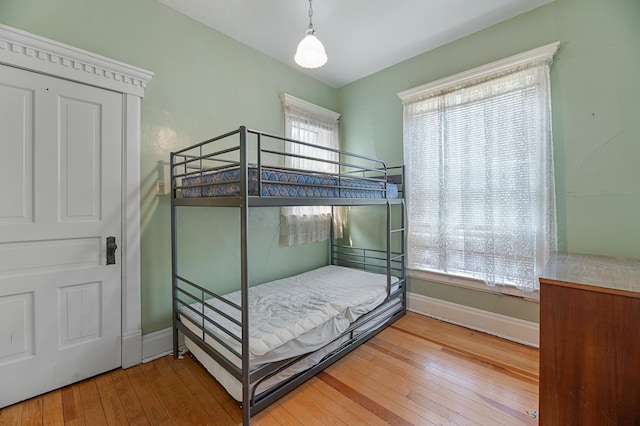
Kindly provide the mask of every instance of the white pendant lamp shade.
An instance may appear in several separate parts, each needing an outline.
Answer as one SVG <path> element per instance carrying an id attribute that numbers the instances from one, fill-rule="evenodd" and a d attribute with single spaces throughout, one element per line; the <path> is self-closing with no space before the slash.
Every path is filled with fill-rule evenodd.
<path id="1" fill-rule="evenodd" d="M 295 62 L 300 66 L 304 68 L 317 68 L 323 66 L 327 61 L 327 56 L 324 47 L 315 34 L 312 21 L 313 11 L 312 4 L 312 0 L 309 0 L 309 23 L 306 35 L 298 45 L 294 58 Z"/>
<path id="2" fill-rule="evenodd" d="M 298 45 L 294 59 L 297 64 L 304 68 L 317 68 L 323 66 L 328 60 L 324 47 L 320 41 L 316 36 L 314 30 L 311 28 L 307 30 L 306 35 Z"/>

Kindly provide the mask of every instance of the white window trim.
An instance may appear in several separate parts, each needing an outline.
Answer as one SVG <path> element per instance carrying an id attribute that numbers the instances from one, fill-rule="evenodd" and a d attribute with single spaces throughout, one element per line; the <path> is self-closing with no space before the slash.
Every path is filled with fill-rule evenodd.
<path id="1" fill-rule="evenodd" d="M 404 104 L 435 93 L 446 88 L 457 85 L 463 85 L 468 82 L 482 77 L 488 74 L 498 73 L 536 61 L 547 60 L 551 62 L 559 47 L 559 42 L 555 42 L 516 55 L 468 70 L 400 92 L 397 94 Z M 407 268 L 407 272 L 409 277 L 495 294 L 500 294 L 518 297 L 528 300 L 539 302 L 539 290 L 532 292 L 526 292 L 514 287 L 502 286 L 488 286 L 481 280 L 461 275 L 449 274 L 441 272 L 422 270 Z"/>
<path id="2" fill-rule="evenodd" d="M 559 42 L 556 42 L 537 48 L 506 58 L 468 70 L 400 92 L 397 94 L 404 103 L 413 101 L 424 96 L 443 89 L 452 85 L 460 85 L 488 74 L 493 73 L 497 73 L 535 61 L 547 59 L 551 61 L 559 46 Z"/>
<path id="3" fill-rule="evenodd" d="M 334 120 L 339 121 L 341 114 L 335 112 L 291 95 L 285 93 L 281 95 L 282 105 L 286 107 L 289 106 L 293 106 L 305 110 L 310 113 L 324 119 L 330 120 Z"/>
<path id="4" fill-rule="evenodd" d="M 480 291 L 488 293 L 512 296 L 536 302 L 539 302 L 539 290 L 528 292 L 523 291 L 515 287 L 507 286 L 488 286 L 481 280 L 461 275 L 450 274 L 442 272 L 414 269 L 407 268 L 407 275 L 411 278 L 415 278 L 432 282 Z"/>

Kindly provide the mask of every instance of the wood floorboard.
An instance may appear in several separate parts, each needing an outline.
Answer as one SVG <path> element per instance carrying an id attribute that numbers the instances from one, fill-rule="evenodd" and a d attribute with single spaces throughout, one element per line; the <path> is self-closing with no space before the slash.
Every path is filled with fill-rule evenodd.
<path id="1" fill-rule="evenodd" d="M 346 395 L 324 381 L 329 375 L 320 375 L 316 378 L 313 378 L 309 383 L 318 391 L 317 396 L 318 400 L 326 407 L 330 407 L 335 414 L 349 425 L 364 425 L 373 426 L 387 424 L 383 419 L 375 415 L 369 410 Z"/>
<path id="2" fill-rule="evenodd" d="M 26 401 L 23 407 L 22 420 L 22 424 L 30 426 L 42 425 L 42 408 L 43 400 L 42 396 L 37 398 L 33 398 L 30 400 Z"/>
<path id="3" fill-rule="evenodd" d="M 350 354 L 318 374 L 253 417 L 252 426 L 362 425 L 509 425 L 537 425 L 539 420 L 530 414 L 538 409 L 538 350 L 415 314 L 409 313 Z M 170 356 L 124 370 L 118 369 L 0 410 L 0 425 L 137 425 L 241 425 L 242 419 L 240 407 L 217 382 L 188 354 L 176 361 Z"/>
<path id="4" fill-rule="evenodd" d="M 152 425 L 161 424 L 164 420 L 169 420 L 169 416 L 162 402 L 158 399 L 144 373 L 144 365 L 138 367 L 129 369 L 125 371 L 117 369 L 118 379 L 122 381 L 116 383 L 116 390 L 120 387 L 125 388 L 132 392 L 130 403 L 135 406 L 136 412 L 136 416 L 143 416 Z M 124 402 L 121 394 L 120 400 Z M 140 406 L 140 411 L 136 408 Z"/>
<path id="5" fill-rule="evenodd" d="M 302 426 L 303 424 L 300 420 L 291 415 L 282 405 L 281 401 L 276 401 L 266 410 L 264 410 L 257 415 L 261 418 L 262 425 L 267 426 Z M 236 424 L 240 424 L 242 420 L 237 420 Z"/>
<path id="6" fill-rule="evenodd" d="M 365 407 L 387 421 L 391 421 L 383 416 L 390 412 L 399 423 L 418 425 L 446 424 L 446 419 L 441 417 L 438 413 L 424 409 L 414 402 L 406 398 L 406 396 L 394 389 L 395 377 L 388 376 L 384 378 L 378 377 L 377 372 L 366 370 L 364 376 L 359 369 L 359 364 L 351 361 L 359 355 L 354 353 L 352 357 L 345 357 L 341 363 L 337 363 L 326 370 L 327 373 L 348 387 L 352 398 L 360 398 Z M 379 408 L 384 409 L 384 413 L 379 413 Z"/>
<path id="7" fill-rule="evenodd" d="M 63 416 L 65 424 L 75 422 L 75 424 L 84 424 L 84 418 L 82 410 L 82 403 L 79 390 L 82 383 L 82 381 L 74 386 L 67 387 L 62 389 L 62 400 Z"/>
<path id="8" fill-rule="evenodd" d="M 380 381 L 384 381 L 384 377 L 392 376 L 396 379 L 389 385 L 389 391 L 398 393 L 414 403 L 427 412 L 432 412 L 455 424 L 472 424 L 474 419 L 482 419 L 486 417 L 481 407 L 476 407 L 473 399 L 458 393 L 446 381 L 434 382 L 433 378 L 422 374 L 420 370 L 406 366 L 402 361 L 386 356 L 375 358 L 371 361 L 361 360 L 354 358 L 353 363 L 353 369 L 362 374 L 368 371 Z M 386 362 L 385 368 L 380 366 L 379 362 Z M 455 407 L 461 407 L 456 412 Z M 499 421 L 495 417 L 493 421 Z"/>
<path id="9" fill-rule="evenodd" d="M 412 423 L 406 420 L 406 416 L 398 414 L 394 411 L 385 406 L 385 402 L 381 402 L 374 397 L 380 394 L 374 392 L 365 394 L 361 392 L 356 388 L 349 385 L 349 378 L 343 376 L 344 381 L 337 378 L 336 375 L 322 372 L 318 374 L 319 378 L 342 394 L 350 398 L 386 423 L 397 425 L 411 425 Z"/>
<path id="10" fill-rule="evenodd" d="M 400 354 L 415 362 L 423 364 L 425 372 L 432 373 L 447 374 L 454 377 L 453 381 L 467 381 L 469 386 L 480 385 L 484 388 L 496 386 L 501 393 L 505 385 L 509 387 L 510 391 L 523 396 L 529 396 L 534 395 L 534 399 L 537 399 L 537 381 L 510 373 L 508 364 L 503 361 L 492 363 L 490 359 L 482 358 L 481 362 L 469 356 L 461 356 L 443 347 L 436 349 L 427 341 L 416 336 L 409 336 L 391 329 L 388 334 L 380 335 L 371 342 L 383 346 L 387 350 Z M 483 374 L 459 374 L 459 371 L 478 370 Z M 537 350 L 529 348 L 529 349 L 537 352 Z"/>
<path id="11" fill-rule="evenodd" d="M 43 405 L 42 420 L 42 426 L 60 426 L 64 425 L 64 419 L 62 401 L 62 391 L 58 389 L 42 396 Z"/>
<path id="12" fill-rule="evenodd" d="M 0 412 L 0 425 L 21 425 L 22 423 L 23 403 L 20 404 L 18 404 L 4 408 Z"/>
<path id="13" fill-rule="evenodd" d="M 126 372 L 121 368 L 110 373 L 115 391 L 118 396 L 123 411 L 126 417 L 126 424 L 136 426 L 150 426 L 151 424 L 149 419 L 146 414 L 142 404 Z"/>
<path id="14" fill-rule="evenodd" d="M 107 425 L 120 425 L 127 424 L 128 420 L 126 416 L 126 412 L 116 391 L 112 378 L 113 373 L 101 375 L 95 378 L 95 380 L 99 396 L 102 403 L 104 413 Z"/>
<path id="15" fill-rule="evenodd" d="M 413 363 L 408 365 L 402 356 L 398 356 L 391 351 L 379 352 L 372 346 L 364 348 L 356 355 L 364 357 L 362 362 L 355 361 L 355 368 L 363 372 L 377 372 L 380 379 L 389 376 L 396 377 L 395 385 L 402 389 L 411 389 L 415 398 L 408 398 L 416 402 L 417 395 L 424 395 L 426 398 L 417 398 L 424 403 L 429 403 L 433 410 L 441 414 L 445 413 L 444 417 L 450 419 L 458 416 L 449 411 L 447 407 L 463 407 L 458 415 L 469 417 L 469 421 L 462 421 L 467 424 L 471 419 L 485 419 L 479 423 L 493 421 L 504 424 L 511 424 L 514 419 L 504 418 L 500 421 L 503 416 L 501 412 L 495 412 L 495 407 L 500 403 L 494 404 L 494 408 L 487 408 L 485 403 L 493 398 L 511 398 L 502 394 L 490 394 L 485 401 L 479 397 L 478 392 L 484 392 L 483 383 L 457 382 L 456 378 L 460 376 L 475 376 L 477 367 L 473 365 L 458 367 L 455 376 L 438 369 L 432 369 L 420 368 Z M 506 404 L 512 404 L 516 401 L 511 400 Z"/>
<path id="16" fill-rule="evenodd" d="M 298 392 L 292 392 L 286 395 L 282 399 L 282 405 L 289 414 L 294 417 L 304 425 L 315 426 L 331 425 L 340 426 L 348 425 L 343 420 L 336 416 L 333 409 L 329 410 L 317 401 L 316 395 L 318 392 L 307 382 L 300 386 Z"/>
<path id="17" fill-rule="evenodd" d="M 101 399 L 97 389 L 96 380 L 87 380 L 83 381 L 78 384 L 81 397 L 82 410 L 85 421 L 85 423 L 91 426 L 102 426 L 107 424 Z"/>
<path id="18" fill-rule="evenodd" d="M 187 362 L 187 366 L 194 374 L 198 380 L 200 382 L 209 389 L 210 392 L 214 397 L 215 402 L 220 405 L 231 419 L 233 424 L 241 424 L 242 420 L 242 414 L 234 400 L 229 395 L 206 371 L 203 367 L 195 362 L 191 357 L 187 356 L 185 359 L 192 362 Z"/>
<path id="19" fill-rule="evenodd" d="M 205 411 L 212 420 L 214 424 L 230 424 L 232 421 L 231 417 L 221 404 L 211 404 L 210 401 L 216 397 L 209 391 L 208 387 L 197 378 L 191 369 L 188 368 L 184 362 L 173 362 L 169 363 L 171 367 L 191 394 L 193 398 Z"/>

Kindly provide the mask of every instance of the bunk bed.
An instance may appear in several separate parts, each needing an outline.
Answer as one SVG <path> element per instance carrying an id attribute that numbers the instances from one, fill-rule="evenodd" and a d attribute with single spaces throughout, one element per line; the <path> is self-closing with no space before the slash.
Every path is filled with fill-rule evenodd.
<path id="1" fill-rule="evenodd" d="M 347 152 L 326 148 L 242 127 L 171 154 L 172 292 L 174 357 L 178 357 L 179 333 L 183 334 L 187 348 L 241 406 L 244 425 L 249 424 L 251 416 L 347 354 L 406 313 L 405 228 L 404 201 L 402 197 L 404 167 L 389 168 L 380 160 Z M 383 205 L 386 224 L 384 245 L 374 247 L 358 247 L 339 242 L 331 229 L 329 248 L 330 264 L 301 274 L 250 286 L 249 232 L 248 225 L 249 209 L 259 207 L 304 206 L 331 206 L 332 215 L 336 206 L 368 206 Z M 218 295 L 216 283 L 198 283 L 187 277 L 178 261 L 177 210 L 186 207 L 236 207 L 240 212 L 239 282 L 236 291 Z M 300 154 L 300 146 L 331 151 L 333 160 L 321 160 Z M 320 172 L 302 168 L 298 160 L 329 163 L 335 172 Z"/>

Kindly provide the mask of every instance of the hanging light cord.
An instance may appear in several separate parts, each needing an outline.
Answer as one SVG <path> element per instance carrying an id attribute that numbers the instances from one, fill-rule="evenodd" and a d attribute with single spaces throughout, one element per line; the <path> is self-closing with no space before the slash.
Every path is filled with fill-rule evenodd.
<path id="1" fill-rule="evenodd" d="M 312 4 L 312 0 L 309 0 L 309 10 L 308 14 L 309 18 L 309 25 L 308 29 L 313 31 L 312 19 L 313 13 Z"/>

